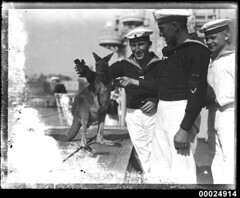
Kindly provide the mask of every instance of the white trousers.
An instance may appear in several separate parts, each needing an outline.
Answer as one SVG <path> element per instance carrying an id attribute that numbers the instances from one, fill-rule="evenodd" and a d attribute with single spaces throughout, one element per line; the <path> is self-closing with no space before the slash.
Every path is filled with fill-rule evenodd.
<path id="1" fill-rule="evenodd" d="M 133 145 L 138 155 L 142 168 L 144 172 L 145 173 L 149 172 L 149 168 L 150 148 L 151 146 L 153 129 L 155 121 L 155 115 L 156 111 L 150 114 L 145 114 L 139 109 L 133 109 L 127 108 L 126 116 L 125 118 L 130 137 Z"/>
<path id="2" fill-rule="evenodd" d="M 165 183 L 192 184 L 196 184 L 197 180 L 196 175 L 196 167 L 194 157 L 193 155 L 196 149 L 197 139 L 196 135 L 199 130 L 200 122 L 200 114 L 197 118 L 193 126 L 189 132 L 188 139 L 190 146 L 188 149 L 180 150 L 176 150 L 174 146 L 174 137 L 178 130 L 185 114 L 185 110 L 187 102 L 186 100 L 176 101 L 165 101 L 159 100 L 157 112 L 156 117 L 156 121 L 153 133 L 152 148 L 151 150 L 150 167 L 149 183 Z"/>
<path id="3" fill-rule="evenodd" d="M 214 184 L 235 184 L 235 170 L 236 166 L 235 162 L 236 144 L 234 118 L 234 108 L 230 108 L 222 112 L 216 109 L 211 109 L 210 107 L 208 117 L 208 138 L 209 148 L 211 167 L 213 178 Z"/>

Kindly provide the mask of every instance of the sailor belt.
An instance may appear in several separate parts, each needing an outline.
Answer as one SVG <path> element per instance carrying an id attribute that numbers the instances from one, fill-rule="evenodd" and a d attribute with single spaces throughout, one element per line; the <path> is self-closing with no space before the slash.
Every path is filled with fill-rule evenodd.
<path id="1" fill-rule="evenodd" d="M 220 112 L 222 112 L 230 108 L 234 108 L 235 105 L 234 102 L 230 102 L 232 103 L 229 103 L 225 105 L 221 106 L 218 104 L 218 108 Z"/>
<path id="2" fill-rule="evenodd" d="M 207 109 L 216 109 L 217 111 L 217 109 L 221 112 L 222 112 L 230 108 L 234 108 L 235 105 L 234 102 L 230 102 L 232 103 L 229 103 L 225 105 L 221 106 L 217 103 L 213 103 L 209 105 L 206 106 Z"/>

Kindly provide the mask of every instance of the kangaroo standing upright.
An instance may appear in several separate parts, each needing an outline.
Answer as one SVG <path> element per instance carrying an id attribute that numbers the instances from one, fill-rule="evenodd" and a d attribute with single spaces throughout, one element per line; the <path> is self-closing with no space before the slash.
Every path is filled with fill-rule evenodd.
<path id="1" fill-rule="evenodd" d="M 107 143 L 111 144 L 111 141 L 103 140 L 103 134 L 104 122 L 107 112 L 108 107 L 110 100 L 111 85 L 111 81 L 108 77 L 108 62 L 112 56 L 113 53 L 103 58 L 101 58 L 93 52 L 94 57 L 96 61 L 96 73 L 94 81 L 87 87 L 82 92 L 75 96 L 74 101 L 72 106 L 73 122 L 71 126 L 70 131 L 65 135 L 54 135 L 54 138 L 61 141 L 69 141 L 73 139 L 78 133 L 82 126 L 81 147 L 88 148 L 87 144 L 86 135 L 86 131 L 89 126 L 94 122 L 98 121 L 98 129 L 96 138 L 96 142 L 103 144 Z M 88 67 L 84 65 L 84 61 L 80 62 L 78 59 L 74 62 L 81 64 L 76 69 L 79 73 L 86 72 L 90 71 Z M 83 69 L 87 67 L 86 71 Z"/>

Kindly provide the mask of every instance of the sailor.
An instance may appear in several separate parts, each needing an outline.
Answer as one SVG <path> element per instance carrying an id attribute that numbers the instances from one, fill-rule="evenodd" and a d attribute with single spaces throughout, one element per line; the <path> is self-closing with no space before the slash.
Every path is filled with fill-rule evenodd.
<path id="1" fill-rule="evenodd" d="M 193 156 L 196 146 L 196 135 L 199 131 L 200 121 L 200 110 L 204 107 L 207 93 L 207 73 L 210 56 L 207 46 L 202 42 L 198 40 L 193 40 L 188 32 L 187 25 L 187 17 L 191 15 L 187 10 L 181 9 L 162 9 L 154 12 L 154 16 L 157 22 L 160 33 L 158 34 L 164 38 L 167 45 L 163 50 L 164 61 L 160 62 L 159 72 L 156 79 L 149 80 L 143 79 L 135 80 L 123 79 L 132 84 L 141 88 L 154 91 L 157 90 L 159 100 L 156 115 L 156 122 L 153 133 L 150 163 L 150 183 L 169 183 L 196 184 L 197 180 L 196 175 L 196 164 Z"/>
<path id="2" fill-rule="evenodd" d="M 60 81 L 59 77 L 57 77 L 53 76 L 52 78 L 51 76 L 51 81 L 54 86 L 54 94 L 57 93 L 67 93 L 67 91 L 65 85 Z"/>
<path id="3" fill-rule="evenodd" d="M 155 121 L 155 116 L 157 104 L 158 101 L 156 92 L 139 87 L 135 86 L 128 86 L 127 82 L 123 81 L 122 77 L 127 77 L 136 80 L 141 79 L 148 80 L 156 78 L 158 71 L 159 64 L 160 59 L 152 52 L 150 50 L 152 43 L 150 39 L 150 35 L 154 32 L 152 30 L 145 28 L 140 27 L 135 29 L 134 29 L 125 35 L 125 37 L 128 41 L 132 54 L 127 58 L 123 60 L 113 63 L 109 68 L 109 73 L 108 71 L 109 78 L 114 79 L 117 86 L 124 87 L 126 94 L 126 115 L 125 119 L 127 127 L 135 152 L 135 159 L 139 160 L 140 167 L 145 175 L 149 170 L 149 162 L 153 128 Z M 86 79 L 91 83 L 94 78 L 94 73 Z"/>
<path id="4" fill-rule="evenodd" d="M 236 66 L 235 59 L 235 51 L 230 46 L 230 38 L 229 25 L 231 21 L 228 19 L 219 19 L 217 20 L 211 21 L 203 25 L 200 30 L 205 36 L 206 42 L 211 53 L 211 61 L 209 67 L 207 80 L 209 85 L 208 104 L 207 106 L 208 110 L 208 139 L 211 162 L 211 169 L 213 177 L 213 184 L 235 184 L 235 171 L 236 167 L 235 165 L 236 143 L 234 115 L 235 97 L 235 70 Z"/>

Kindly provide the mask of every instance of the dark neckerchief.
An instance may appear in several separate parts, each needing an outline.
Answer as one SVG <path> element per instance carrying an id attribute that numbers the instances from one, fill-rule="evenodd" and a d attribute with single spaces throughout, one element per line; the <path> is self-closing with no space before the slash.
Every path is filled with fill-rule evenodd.
<path id="1" fill-rule="evenodd" d="M 167 46 L 162 49 L 163 58 L 164 57 L 168 57 L 174 53 L 178 50 L 182 48 L 190 45 L 194 43 L 197 43 L 201 44 L 207 48 L 207 46 L 205 45 L 203 40 L 195 34 L 194 35 L 190 35 L 189 39 L 187 39 L 182 43 L 178 45 L 172 46 Z"/>
<path id="2" fill-rule="evenodd" d="M 222 57 L 226 56 L 235 52 L 235 51 L 232 47 L 228 45 L 229 46 L 224 47 L 217 55 L 213 54 L 211 56 L 212 61 L 214 61 Z"/>

